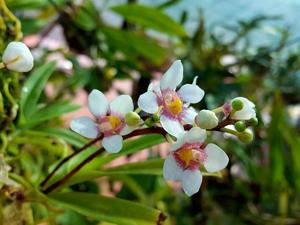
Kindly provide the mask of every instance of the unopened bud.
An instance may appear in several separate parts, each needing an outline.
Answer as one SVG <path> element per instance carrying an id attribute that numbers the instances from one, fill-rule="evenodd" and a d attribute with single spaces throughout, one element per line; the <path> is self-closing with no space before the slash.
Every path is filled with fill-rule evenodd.
<path id="1" fill-rule="evenodd" d="M 135 126 L 139 124 L 141 119 L 139 115 L 135 112 L 131 112 L 133 111 L 129 112 L 125 115 L 125 123 L 130 126 Z"/>
<path id="2" fill-rule="evenodd" d="M 217 117 L 214 112 L 213 112 L 209 110 L 201 110 L 195 118 L 195 122 L 200 128 L 205 129 L 211 129 L 217 126 L 219 122 L 219 121 Z"/>
<path id="3" fill-rule="evenodd" d="M 257 126 L 258 124 L 258 119 L 255 117 L 254 117 L 250 119 L 249 122 L 251 126 Z"/>
<path id="4" fill-rule="evenodd" d="M 243 121 L 239 121 L 234 124 L 235 128 L 238 132 L 243 132 L 246 128 L 246 126 L 244 122 Z"/>
<path id="5" fill-rule="evenodd" d="M 232 109 L 235 111 L 239 111 L 243 109 L 244 104 L 243 103 L 240 99 L 234 99 L 231 104 L 232 105 Z"/>
<path id="6" fill-rule="evenodd" d="M 4 51 L 2 58 L 3 63 L 4 63 L 7 69 L 19 72 L 26 72 L 30 71 L 33 67 L 33 57 L 29 49 L 24 43 L 20 42 L 10 42 Z"/>
<path id="7" fill-rule="evenodd" d="M 250 143 L 253 139 L 253 135 L 251 131 L 250 130 L 246 130 L 238 134 L 238 136 L 237 136 L 240 141 L 247 144 L 248 143 Z"/>

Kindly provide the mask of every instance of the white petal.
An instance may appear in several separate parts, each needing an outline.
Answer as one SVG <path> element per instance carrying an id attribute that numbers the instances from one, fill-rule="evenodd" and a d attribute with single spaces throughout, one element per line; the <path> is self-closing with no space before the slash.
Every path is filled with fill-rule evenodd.
<path id="1" fill-rule="evenodd" d="M 125 125 L 125 127 L 121 130 L 120 135 L 124 136 L 125 135 L 129 134 L 130 133 L 136 129 L 137 129 L 137 126 L 131 126 Z"/>
<path id="2" fill-rule="evenodd" d="M 182 175 L 183 171 L 177 164 L 173 156 L 171 155 L 169 155 L 166 159 L 164 163 L 163 169 L 163 173 L 164 179 L 169 180 L 180 180 Z"/>
<path id="3" fill-rule="evenodd" d="M 197 85 L 198 76 L 195 76 L 192 83 L 193 85 Z"/>
<path id="4" fill-rule="evenodd" d="M 88 99 L 88 106 L 91 113 L 96 117 L 98 117 L 107 113 L 109 106 L 109 104 L 105 96 L 101 91 L 95 89 L 89 94 Z"/>
<path id="5" fill-rule="evenodd" d="M 121 114 L 121 115 L 125 116 L 127 112 L 133 111 L 134 108 L 132 98 L 128 95 L 121 95 L 116 98 L 110 103 L 110 109 L 112 112 L 116 112 Z"/>
<path id="6" fill-rule="evenodd" d="M 170 134 L 176 137 L 179 137 L 184 131 L 184 129 L 182 125 L 179 121 L 175 120 L 173 120 L 167 117 L 168 116 L 161 115 L 160 118 L 160 122 L 163 128 Z"/>
<path id="7" fill-rule="evenodd" d="M 216 172 L 225 168 L 227 165 L 229 161 L 229 159 L 225 152 L 219 147 L 217 145 L 213 144 L 208 144 L 204 150 L 205 150 L 207 157 L 207 158 L 204 162 L 204 166 L 208 172 Z"/>
<path id="8" fill-rule="evenodd" d="M 123 139 L 121 135 L 111 135 L 113 136 L 105 137 L 104 137 L 102 141 L 102 145 L 105 149 L 107 152 L 112 153 L 117 153 L 121 150 L 123 145 L 122 146 Z"/>
<path id="9" fill-rule="evenodd" d="M 201 101 L 204 95 L 204 92 L 199 86 L 191 84 L 185 84 L 179 89 L 178 93 L 182 101 L 190 103 L 197 103 Z"/>
<path id="10" fill-rule="evenodd" d="M 176 60 L 165 73 L 162 78 L 160 82 L 160 88 L 161 90 L 168 89 L 168 88 L 173 90 L 182 82 L 183 78 L 183 66 L 180 60 Z"/>
<path id="11" fill-rule="evenodd" d="M 185 193 L 189 196 L 191 196 L 199 191 L 202 181 L 202 175 L 200 171 L 198 170 L 193 170 L 195 171 L 189 170 L 185 170 L 182 175 L 181 180 L 182 187 Z"/>
<path id="12" fill-rule="evenodd" d="M 184 141 L 188 143 L 200 143 L 204 142 L 207 136 L 206 132 L 207 131 L 198 127 L 194 127 L 192 128 L 186 133 L 184 137 Z"/>
<path id="13" fill-rule="evenodd" d="M 31 70 L 33 66 L 33 57 L 29 49 L 28 48 L 24 43 L 20 42 L 10 42 L 4 51 L 3 55 L 2 60 L 8 69 L 11 70 L 19 72 L 27 72 Z"/>
<path id="14" fill-rule="evenodd" d="M 155 92 L 156 93 L 160 93 L 161 92 L 160 89 L 160 82 L 151 82 L 148 87 L 147 91 Z"/>
<path id="15" fill-rule="evenodd" d="M 97 126 L 91 118 L 84 116 L 75 119 L 71 121 L 70 126 L 71 129 L 81 135 L 87 138 L 96 138 L 98 135 Z"/>
<path id="16" fill-rule="evenodd" d="M 155 94 L 153 92 L 149 91 L 140 96 L 138 100 L 138 104 L 139 108 L 140 108 L 144 111 L 152 114 L 158 112 L 159 106 L 158 108 L 157 98 Z"/>
<path id="17" fill-rule="evenodd" d="M 194 124 L 195 117 L 197 116 L 197 111 L 196 113 L 195 109 L 191 108 L 189 108 L 185 110 L 183 120 L 186 123 L 192 125 Z"/>
<path id="18" fill-rule="evenodd" d="M 178 137 L 176 142 L 172 144 L 171 149 L 170 147 L 170 151 L 175 151 L 181 147 L 181 146 L 185 144 L 184 135 L 179 138 L 180 137 Z"/>

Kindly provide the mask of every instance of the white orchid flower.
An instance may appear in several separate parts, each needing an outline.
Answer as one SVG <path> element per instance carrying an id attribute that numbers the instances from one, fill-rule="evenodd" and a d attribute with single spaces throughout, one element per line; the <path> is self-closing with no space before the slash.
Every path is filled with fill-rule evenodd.
<path id="1" fill-rule="evenodd" d="M 71 121 L 70 128 L 74 131 L 83 136 L 87 138 L 95 138 L 102 134 L 103 136 L 102 145 L 105 149 L 107 151 L 111 153 L 115 153 L 119 152 L 122 148 L 122 144 L 123 140 L 122 135 L 126 135 L 133 131 L 135 127 L 128 126 L 125 122 L 125 115 L 129 112 L 133 111 L 134 107 L 131 97 L 127 95 L 121 95 L 116 98 L 111 102 L 109 103 L 104 94 L 98 90 L 93 90 L 88 97 L 88 106 L 91 113 L 96 117 L 97 121 L 95 123 L 91 118 L 84 116 L 80 117 Z"/>
<path id="2" fill-rule="evenodd" d="M 158 113 L 160 117 L 160 122 L 163 128 L 170 134 L 176 137 L 180 136 L 184 131 L 183 123 L 192 124 L 194 123 L 194 119 L 197 114 L 194 110 L 188 107 L 190 103 L 196 103 L 200 102 L 204 95 L 204 91 L 193 82 L 193 84 L 186 84 L 181 87 L 177 92 L 176 90 L 177 86 L 182 82 L 183 78 L 183 67 L 181 61 L 177 59 L 171 66 L 163 76 L 160 82 L 159 87 L 152 84 L 149 85 L 148 91 L 140 96 L 138 100 L 138 106 L 144 111 L 151 114 L 155 114 Z"/>
<path id="3" fill-rule="evenodd" d="M 233 113 L 234 114 L 229 117 L 236 120 L 248 120 L 252 118 L 256 117 L 256 115 L 255 104 L 246 98 L 244 97 L 239 97 L 232 99 L 231 103 L 234 101 L 241 101 L 242 103 L 242 109 L 239 110 Z"/>
<path id="4" fill-rule="evenodd" d="M 186 194 L 190 196 L 198 192 L 200 188 L 202 181 L 202 175 L 198 168 L 202 164 L 208 172 L 216 172 L 226 167 L 228 163 L 229 159 L 225 152 L 215 144 L 209 144 L 205 146 L 204 142 L 206 138 L 206 130 L 196 127 L 194 127 L 177 140 L 172 146 L 170 155 L 166 159 L 164 163 L 163 170 L 163 175 L 166 180 L 176 180 L 180 181 L 183 189 Z"/>
<path id="5" fill-rule="evenodd" d="M 13 71 L 22 72 L 26 72 L 30 71 L 33 67 L 33 57 L 29 49 L 24 43 L 20 42 L 10 42 L 4 51 L 2 58 L 2 60 L 6 68 Z"/>

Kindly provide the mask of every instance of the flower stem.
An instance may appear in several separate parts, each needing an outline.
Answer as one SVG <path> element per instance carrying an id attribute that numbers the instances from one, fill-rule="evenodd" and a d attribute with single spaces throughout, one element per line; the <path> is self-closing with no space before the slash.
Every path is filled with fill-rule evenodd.
<path id="1" fill-rule="evenodd" d="M 3 11 L 3 12 L 9 19 L 15 23 L 15 32 L 16 38 L 14 39 L 19 40 L 20 40 L 22 36 L 21 28 L 21 24 L 20 22 L 8 8 L 5 2 L 5 0 L 0 0 L 0 7 Z"/>
<path id="2" fill-rule="evenodd" d="M 61 166 L 72 158 L 77 155 L 81 152 L 94 144 L 98 141 L 102 139 L 103 137 L 102 135 L 94 139 L 76 151 L 74 152 L 70 155 L 63 159 L 53 170 L 42 182 L 40 185 L 41 186 L 45 186 L 46 184 L 52 177 Z"/>
<path id="3" fill-rule="evenodd" d="M 47 193 L 48 193 L 62 185 L 78 171 L 87 163 L 104 151 L 104 148 L 100 148 L 95 152 L 88 157 L 79 164 L 65 176 L 56 182 L 51 185 L 42 192 Z M 160 134 L 164 136 L 166 136 L 166 132 L 160 127 L 154 127 L 150 128 L 147 128 L 136 130 L 129 134 L 124 136 L 123 140 L 129 139 L 129 138 L 146 134 L 154 134 L 152 133 Z M 102 137 L 100 136 L 89 143 L 80 149 L 78 151 L 62 160 L 51 173 L 46 178 L 41 184 L 41 186 L 44 186 L 47 182 L 63 164 L 70 159 L 75 155 L 82 151 L 93 144 L 97 142 L 95 141 L 101 140 Z"/>
<path id="4" fill-rule="evenodd" d="M 216 108 L 210 111 L 214 111 L 212 112 L 217 113 L 223 112 L 223 106 Z"/>
<path id="5" fill-rule="evenodd" d="M 84 165 L 88 163 L 97 156 L 103 152 L 104 152 L 104 148 L 100 148 L 89 156 L 74 168 L 67 174 L 59 180 L 52 184 L 48 187 L 44 189 L 43 187 L 42 188 L 44 193 L 49 193 L 59 187 L 66 183 L 69 179 L 79 171 Z M 125 140 L 134 137 L 147 134 L 160 134 L 162 135 L 168 140 L 166 131 L 161 127 L 148 127 L 150 128 L 145 128 L 133 131 L 133 132 L 124 136 L 123 135 L 123 140 Z M 58 164 L 55 168 L 45 179 L 41 184 L 42 185 L 40 186 L 44 186 L 61 166 L 70 159 L 85 149 L 98 141 L 102 139 L 102 137 L 100 136 L 87 144 L 80 149 L 64 159 Z M 230 129 L 224 128 L 224 126 L 231 124 L 232 124 L 232 120 L 228 119 L 226 119 L 220 123 L 216 128 L 210 130 L 213 131 L 223 131 L 223 129 L 228 130 Z M 192 126 L 188 125 L 187 124 L 184 128 L 188 130 L 192 128 Z"/>
<path id="6" fill-rule="evenodd" d="M 237 131 L 226 128 L 221 128 L 220 130 L 227 133 L 237 136 L 238 136 L 239 132 L 237 132 Z"/>

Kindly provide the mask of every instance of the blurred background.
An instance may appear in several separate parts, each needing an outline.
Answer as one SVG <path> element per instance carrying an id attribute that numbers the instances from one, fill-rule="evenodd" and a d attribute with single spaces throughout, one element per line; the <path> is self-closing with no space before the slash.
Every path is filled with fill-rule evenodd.
<path id="1" fill-rule="evenodd" d="M 87 181 L 71 186 L 74 191 L 97 192 L 143 203 L 166 212 L 170 218 L 169 224 L 187 225 L 198 224 L 214 225 L 251 224 L 259 225 L 290 224 L 300 224 L 300 46 L 300 1 L 292 0 L 139 0 L 6 0 L 7 5 L 22 23 L 23 40 L 32 50 L 37 68 L 52 60 L 57 60 L 56 66 L 42 67 L 45 73 L 50 73 L 43 83 L 45 90 L 36 101 L 36 115 L 25 123 L 19 118 L 18 127 L 31 127 L 29 131 L 9 145 L 9 153 L 12 158 L 18 154 L 22 162 L 9 161 L 27 179 L 37 183 L 46 175 L 49 166 L 69 153 L 70 145 L 49 127 L 68 127 L 69 121 L 79 115 L 89 115 L 86 105 L 87 94 L 95 88 L 105 92 L 110 100 L 120 93 L 130 94 L 136 102 L 139 95 L 145 92 L 150 81 L 160 78 L 162 74 L 174 60 L 181 59 L 184 66 L 185 82 L 191 83 L 194 76 L 198 76 L 198 85 L 207 92 L 203 101 L 195 107 L 212 109 L 221 105 L 227 100 L 237 96 L 245 96 L 256 104 L 259 124 L 254 130 L 255 138 L 251 144 L 245 145 L 234 139 L 217 134 L 211 136 L 214 142 L 221 146 L 230 155 L 230 163 L 221 178 L 205 176 L 200 192 L 190 198 L 184 195 L 176 183 L 166 183 L 161 176 L 147 175 L 128 175 L 126 180 L 118 181 L 118 178 L 103 178 L 99 181 Z M 110 165 L 119 165 L 125 162 L 132 162 L 166 155 L 167 145 L 161 145 L 132 155 L 124 156 L 115 161 Z M 69 225 L 101 224 L 70 209 L 61 214 L 54 224 Z M 1 118 L 2 134 L 12 132 L 16 123 L 11 112 Z M 37 207 L 32 212 L 38 224 L 53 224 L 44 222 L 45 213 Z M 40 137 L 37 141 L 37 131 L 46 130 L 52 138 Z M 31 75 L 27 74 L 20 79 L 26 81 Z M 24 113 L 24 119 L 28 113 L 32 107 L 28 107 Z M 19 99 L 20 93 L 14 92 L 15 97 Z"/>

